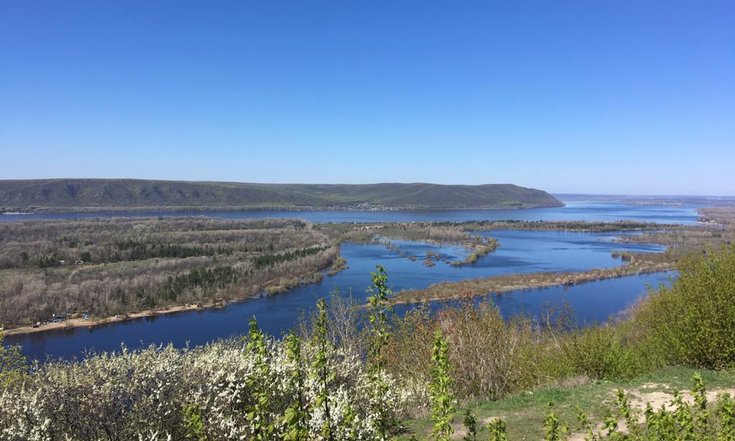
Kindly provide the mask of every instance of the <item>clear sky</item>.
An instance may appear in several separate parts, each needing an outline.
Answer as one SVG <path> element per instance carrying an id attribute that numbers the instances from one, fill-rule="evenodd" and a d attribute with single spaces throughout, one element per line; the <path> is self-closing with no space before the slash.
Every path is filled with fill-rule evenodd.
<path id="1" fill-rule="evenodd" d="M 341 0 L 249 1 L 72 1 L 0 0 L 0 178 L 109 177 L 316 183 L 425 182 L 448 183 L 514 183 L 555 192 L 735 195 L 735 2 L 699 0 L 462 1 Z"/>

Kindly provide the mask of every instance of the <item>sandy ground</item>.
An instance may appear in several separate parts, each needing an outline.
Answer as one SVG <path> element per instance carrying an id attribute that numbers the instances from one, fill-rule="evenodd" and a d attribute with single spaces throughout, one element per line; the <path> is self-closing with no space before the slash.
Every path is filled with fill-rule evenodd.
<path id="1" fill-rule="evenodd" d="M 89 319 L 75 318 L 53 323 L 47 323 L 35 328 L 30 326 L 15 328 L 3 331 L 5 335 L 11 335 L 35 333 L 58 329 L 65 329 L 87 327 L 92 327 L 107 324 L 148 317 L 207 308 L 211 308 L 225 306 L 221 304 L 204 305 L 190 304 L 161 309 L 148 310 L 132 313 L 99 319 Z"/>

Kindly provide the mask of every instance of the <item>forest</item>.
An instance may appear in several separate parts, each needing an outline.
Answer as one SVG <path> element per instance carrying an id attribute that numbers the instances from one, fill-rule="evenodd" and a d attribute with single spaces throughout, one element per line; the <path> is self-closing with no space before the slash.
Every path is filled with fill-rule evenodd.
<path id="1" fill-rule="evenodd" d="M 0 325 L 9 328 L 54 320 L 88 316 L 90 320 L 155 308 L 164 308 L 175 305 L 213 305 L 257 295 L 268 287 L 273 293 L 281 286 L 294 286 L 304 281 L 312 281 L 337 258 L 339 251 L 334 241 L 308 223 L 295 220 L 228 221 L 199 218 L 160 218 L 156 219 L 121 219 L 0 223 Z"/>

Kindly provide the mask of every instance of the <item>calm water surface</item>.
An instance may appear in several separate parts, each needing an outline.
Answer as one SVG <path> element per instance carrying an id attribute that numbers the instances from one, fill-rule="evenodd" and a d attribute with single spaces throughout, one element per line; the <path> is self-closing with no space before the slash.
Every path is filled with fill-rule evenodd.
<path id="1" fill-rule="evenodd" d="M 620 261 L 610 257 L 613 250 L 653 252 L 662 250 L 659 246 L 617 243 L 614 234 L 524 231 L 494 231 L 482 234 L 497 238 L 500 243 L 499 249 L 471 266 L 453 267 L 446 262 L 464 258 L 466 251 L 458 246 L 441 246 L 405 241 L 392 241 L 398 249 L 389 249 L 383 245 L 343 244 L 341 253 L 348 261 L 349 268 L 333 277 L 326 277 L 322 283 L 302 286 L 281 295 L 254 299 L 234 304 L 222 309 L 186 312 L 85 329 L 61 330 L 8 338 L 8 343 L 22 344 L 24 353 L 31 357 L 42 359 L 46 356 L 69 358 L 82 356 L 85 350 L 107 351 L 119 349 L 121 344 L 132 347 L 171 343 L 177 346 L 196 345 L 245 332 L 248 320 L 255 315 L 265 331 L 279 336 L 297 323 L 300 313 L 313 310 L 316 300 L 336 288 L 364 302 L 366 288 L 371 283 L 369 274 L 378 263 L 386 267 L 394 291 L 412 288 L 423 288 L 440 281 L 454 281 L 501 274 L 546 271 L 576 271 L 620 265 Z M 565 303 L 572 307 L 581 323 L 601 321 L 629 306 L 644 293 L 647 285 L 656 285 L 665 279 L 665 274 L 632 277 L 596 282 L 565 288 L 554 288 L 508 293 L 493 299 L 506 317 L 520 312 L 536 314 L 546 305 Z M 439 253 L 442 260 L 433 267 L 423 265 L 422 260 L 428 250 Z M 396 312 L 403 313 L 410 306 L 400 306 Z"/>
<path id="2" fill-rule="evenodd" d="M 603 221 L 628 220 L 667 223 L 694 224 L 697 220 L 696 205 L 668 205 L 582 202 L 574 201 L 563 207 L 512 210 L 413 210 L 391 211 L 248 211 L 241 212 L 223 211 L 203 211 L 181 212 L 159 211 L 130 211 L 47 214 L 9 214 L 0 215 L 0 221 L 51 220 L 85 218 L 197 216 L 204 216 L 225 219 L 283 218 L 299 218 L 319 223 L 332 222 L 388 222 L 498 220 L 545 220 L 549 221 L 572 220 Z"/>

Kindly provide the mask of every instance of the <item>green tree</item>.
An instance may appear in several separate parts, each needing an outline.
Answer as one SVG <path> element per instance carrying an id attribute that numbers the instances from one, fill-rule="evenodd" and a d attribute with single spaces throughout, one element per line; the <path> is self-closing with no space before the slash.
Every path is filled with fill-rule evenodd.
<path id="1" fill-rule="evenodd" d="M 377 265 L 376 271 L 371 273 L 372 285 L 368 290 L 368 302 L 370 307 L 369 318 L 369 342 L 368 349 L 369 369 L 377 405 L 379 436 L 381 440 L 387 439 L 388 428 L 392 422 L 387 412 L 388 406 L 384 405 L 384 398 L 387 394 L 389 386 L 385 377 L 385 358 L 383 354 L 383 349 L 390 340 L 390 329 L 388 321 L 388 316 L 392 311 L 389 301 L 392 292 L 388 285 L 388 276 L 383 266 Z"/>
<path id="2" fill-rule="evenodd" d="M 454 398 L 451 391 L 452 383 L 448 353 L 448 344 L 441 331 L 437 329 L 434 336 L 432 355 L 431 381 L 429 385 L 429 390 L 432 402 L 431 411 L 431 419 L 433 423 L 433 435 L 436 441 L 448 441 L 453 433 L 453 429 L 452 425 L 454 416 Z"/>
<path id="3" fill-rule="evenodd" d="M 326 300 L 322 298 L 317 301 L 317 314 L 315 318 L 313 336 L 314 342 L 317 352 L 312 363 L 312 371 L 318 386 L 316 396 L 316 406 L 321 407 L 324 414 L 324 422 L 321 430 L 321 434 L 323 438 L 331 441 L 334 440 L 334 432 L 332 426 L 331 405 L 329 393 L 330 384 L 333 380 L 334 374 L 330 371 L 328 363 L 331 350 L 330 343 L 328 339 L 328 309 Z"/>
<path id="4" fill-rule="evenodd" d="M 259 328 L 254 317 L 250 322 L 249 334 L 246 349 L 255 359 L 254 373 L 245 380 L 250 392 L 252 401 L 247 410 L 246 418 L 253 429 L 253 439 L 259 441 L 265 441 L 273 439 L 275 428 L 269 414 L 269 386 L 268 382 L 269 374 L 268 349 L 265 335 Z"/>
<path id="5" fill-rule="evenodd" d="M 305 378 L 304 371 L 302 367 L 302 351 L 300 338 L 295 333 L 291 332 L 285 336 L 284 340 L 288 362 L 294 365 L 289 378 L 289 385 L 295 396 L 286 409 L 284 413 L 283 423 L 285 428 L 284 441 L 294 441 L 303 440 L 308 437 L 308 420 L 309 416 L 305 394 Z"/>

